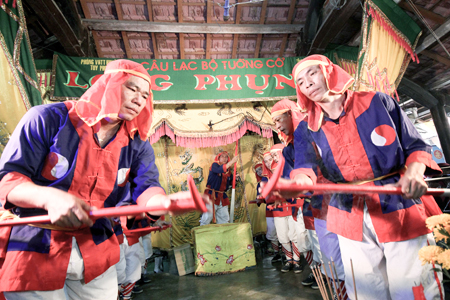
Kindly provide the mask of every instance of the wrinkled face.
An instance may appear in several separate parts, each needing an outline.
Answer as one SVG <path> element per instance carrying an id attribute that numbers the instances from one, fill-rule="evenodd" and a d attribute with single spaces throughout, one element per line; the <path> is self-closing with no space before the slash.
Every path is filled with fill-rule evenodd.
<path id="1" fill-rule="evenodd" d="M 280 158 L 280 152 L 282 151 L 273 151 L 275 152 L 271 152 L 273 159 L 276 163 L 278 163 Z"/>
<path id="2" fill-rule="evenodd" d="M 263 160 L 264 160 L 264 163 L 267 168 L 267 169 L 271 170 L 271 166 L 273 161 L 273 159 L 271 155 L 266 155 Z"/>
<path id="3" fill-rule="evenodd" d="M 286 135 L 293 134 L 293 126 L 292 119 L 290 111 L 283 114 L 275 116 L 273 119 L 274 124 L 275 122 L 275 127 L 279 132 L 283 132 Z"/>
<path id="4" fill-rule="evenodd" d="M 262 167 L 260 166 L 261 167 L 257 167 L 256 170 L 255 169 L 257 175 L 261 177 L 262 175 Z"/>
<path id="5" fill-rule="evenodd" d="M 319 65 L 314 65 L 306 68 L 299 73 L 297 77 L 296 82 L 300 89 L 301 93 L 311 100 L 315 102 L 320 102 L 324 97 L 328 90 L 326 83 L 325 78 L 321 70 Z"/>
<path id="6" fill-rule="evenodd" d="M 145 106 L 150 93 L 150 85 L 147 81 L 140 77 L 132 75 L 122 86 L 121 101 L 122 99 L 121 107 L 119 111 L 118 117 L 123 120 L 130 121 L 139 115 Z"/>
<path id="7" fill-rule="evenodd" d="M 219 163 L 222 164 L 226 164 L 228 161 L 228 155 L 224 153 L 220 155 L 219 158 Z"/>

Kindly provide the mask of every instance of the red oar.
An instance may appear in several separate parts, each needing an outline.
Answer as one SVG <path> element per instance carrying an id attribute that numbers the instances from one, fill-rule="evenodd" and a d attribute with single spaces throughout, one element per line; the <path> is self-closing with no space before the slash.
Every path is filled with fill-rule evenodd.
<path id="1" fill-rule="evenodd" d="M 160 205 L 148 207 L 134 205 L 118 207 L 104 208 L 96 210 L 92 210 L 88 212 L 89 216 L 94 220 L 103 217 L 133 216 L 148 212 L 163 211 L 167 211 L 178 214 L 194 210 L 205 212 L 207 211 L 206 205 L 203 201 L 201 196 L 196 187 L 191 175 L 188 175 L 187 182 L 188 182 L 189 192 L 181 192 L 171 195 L 179 195 L 180 197 L 176 199 L 169 199 Z M 0 226 L 10 226 L 32 224 L 44 224 L 51 223 L 49 215 L 41 215 L 43 216 L 28 217 L 16 219 L 8 219 L 0 222 Z"/>
<path id="2" fill-rule="evenodd" d="M 156 231 L 160 231 L 159 232 L 168 228 L 172 227 L 172 225 L 170 224 L 168 225 L 164 225 L 161 227 L 157 226 L 153 227 L 140 228 L 129 230 L 123 230 L 123 233 L 126 235 L 131 235 L 135 233 L 148 233 Z"/>
<path id="3" fill-rule="evenodd" d="M 278 182 L 285 163 L 284 158 L 281 158 L 277 167 L 272 176 L 264 187 L 261 193 L 262 197 L 266 197 L 273 191 L 286 191 L 293 192 L 312 191 L 315 195 L 320 194 L 332 194 L 336 193 L 345 194 L 368 194 L 372 193 L 381 194 L 395 194 L 399 195 L 403 194 L 400 187 L 386 186 L 371 186 L 363 185 L 341 184 L 327 184 L 305 185 L 301 185 Z M 450 189 L 444 189 L 428 188 L 425 194 L 428 195 L 448 197 L 450 196 Z"/>

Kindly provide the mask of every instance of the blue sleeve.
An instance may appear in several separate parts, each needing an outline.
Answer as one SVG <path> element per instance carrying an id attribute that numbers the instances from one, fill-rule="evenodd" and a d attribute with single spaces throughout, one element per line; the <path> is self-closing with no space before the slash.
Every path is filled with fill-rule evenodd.
<path id="1" fill-rule="evenodd" d="M 285 163 L 282 175 L 282 178 L 288 179 L 290 178 L 290 174 L 291 172 L 294 168 L 295 152 L 294 147 L 292 144 L 287 145 L 284 149 L 283 147 L 282 154 L 285 160 Z"/>
<path id="2" fill-rule="evenodd" d="M 42 167 L 49 152 L 51 142 L 53 138 L 62 124 L 60 124 L 61 114 L 68 113 L 64 106 L 52 104 L 33 107 L 24 115 L 15 129 L 0 158 L 0 180 L 7 174 L 14 171 L 22 174 L 32 179 L 36 176 Z"/>
<path id="3" fill-rule="evenodd" d="M 134 201 L 147 189 L 151 187 L 158 187 L 162 188 L 159 182 L 159 172 L 156 166 L 155 162 L 155 158 L 154 151 L 152 147 L 148 141 L 144 142 L 140 141 L 142 144 L 139 150 L 139 153 L 132 163 L 130 171 L 131 191 L 132 196 Z M 135 137 L 135 140 L 140 138 L 139 137 Z"/>
<path id="4" fill-rule="evenodd" d="M 296 129 L 294 133 L 294 147 L 295 151 L 294 169 L 312 169 L 316 174 L 317 166 L 317 158 L 315 150 L 313 145 L 313 141 L 310 134 L 305 121 L 302 121 Z"/>
<path id="5" fill-rule="evenodd" d="M 227 168 L 224 172 L 224 168 L 223 166 L 225 165 L 219 165 L 218 163 L 214 162 L 211 167 L 211 172 L 218 174 L 220 174 L 224 173 L 228 171 Z"/>

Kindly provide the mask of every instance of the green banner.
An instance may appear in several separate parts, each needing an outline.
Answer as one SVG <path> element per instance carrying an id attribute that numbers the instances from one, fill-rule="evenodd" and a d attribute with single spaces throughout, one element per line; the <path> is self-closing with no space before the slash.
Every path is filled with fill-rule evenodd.
<path id="1" fill-rule="evenodd" d="M 132 59 L 144 65 L 148 71 L 151 77 L 155 103 L 220 102 L 231 102 L 272 100 L 295 97 L 295 85 L 291 73 L 293 67 L 300 58 L 296 57 L 283 58 L 199 60 L 154 60 Z M 53 65 L 53 72 L 54 76 L 51 100 L 57 100 L 78 99 L 103 73 L 108 62 L 113 59 L 101 58 L 89 58 L 71 57 L 60 54 L 55 54 Z"/>
<path id="2" fill-rule="evenodd" d="M 15 84 L 19 85 L 19 88 L 22 95 L 22 100 L 29 109 L 31 104 L 31 106 L 42 104 L 42 100 L 37 82 L 37 74 L 33 60 L 32 51 L 29 41 L 24 11 L 22 5 L 22 1 L 18 1 L 15 7 L 11 1 L 8 5 L 7 0 L 6 3 L 0 6 L 0 47 L 7 57 L 9 67 L 13 69 L 13 73 L 17 80 Z"/>

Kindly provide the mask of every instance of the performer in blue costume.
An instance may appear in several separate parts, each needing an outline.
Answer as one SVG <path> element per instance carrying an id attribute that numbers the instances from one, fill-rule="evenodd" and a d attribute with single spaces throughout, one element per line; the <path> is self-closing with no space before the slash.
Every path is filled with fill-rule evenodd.
<path id="1" fill-rule="evenodd" d="M 229 214 L 228 210 L 229 200 L 226 192 L 231 186 L 233 175 L 229 169 L 237 162 L 238 157 L 236 156 L 230 160 L 229 154 L 225 151 L 224 151 L 217 154 L 212 165 L 211 165 L 206 187 L 204 194 L 208 196 L 212 200 L 214 208 L 212 213 L 208 212 L 202 214 L 200 221 L 200 225 L 206 225 L 211 223 L 215 215 L 216 223 L 217 224 L 229 223 Z"/>
<path id="2" fill-rule="evenodd" d="M 126 60 L 116 60 L 108 64 L 104 74 L 83 95 L 80 100 L 39 106 L 31 108 L 17 126 L 0 159 L 0 201 L 4 209 L 19 217 L 49 214 L 52 224 L 48 226 L 24 226 L 4 227 L 0 230 L 0 259 L 3 263 L 0 272 L 0 288 L 8 299 L 65 299 L 65 291 L 70 299 L 81 296 L 96 299 L 115 299 L 117 295 L 117 274 L 114 266 L 119 260 L 119 245 L 109 220 L 104 217 L 93 221 L 87 216 L 90 209 L 116 206 L 126 193 L 131 192 L 132 201 L 142 206 L 162 205 L 168 198 L 160 185 L 153 149 L 148 141 L 150 133 L 153 106 L 149 75 L 141 64 Z M 168 211 L 162 211 L 154 214 L 163 214 Z"/>
<path id="3" fill-rule="evenodd" d="M 351 259 L 355 273 L 358 299 L 414 299 L 412 287 L 420 284 L 424 286 L 427 299 L 439 299 L 444 296 L 440 290 L 439 273 L 435 274 L 429 266 L 421 266 L 418 256 L 419 249 L 433 242 L 425 225 L 425 219 L 431 215 L 441 213 L 433 198 L 429 196 L 423 196 L 427 187 L 422 175 L 439 173 L 440 169 L 431 158 L 430 149 L 393 98 L 385 94 L 377 92 L 355 92 L 348 90 L 354 80 L 351 76 L 324 56 L 312 55 L 299 62 L 293 69 L 299 106 L 306 111 L 307 116 L 298 126 L 294 134 L 295 165 L 290 177 L 299 185 L 316 183 L 318 167 L 316 153 L 320 156 L 326 170 L 327 179 L 335 183 L 360 184 L 371 186 L 392 184 L 402 188 L 403 195 L 366 194 L 362 195 L 334 194 L 329 203 L 327 218 L 328 230 L 338 234 L 345 274 L 347 291 L 351 299 L 355 298 L 352 277 Z"/>

